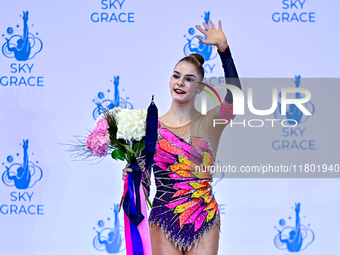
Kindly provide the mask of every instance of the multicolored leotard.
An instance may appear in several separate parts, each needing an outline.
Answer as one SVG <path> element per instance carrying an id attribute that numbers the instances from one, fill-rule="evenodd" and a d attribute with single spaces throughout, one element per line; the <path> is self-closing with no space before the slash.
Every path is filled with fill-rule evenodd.
<path id="1" fill-rule="evenodd" d="M 217 125 L 213 128 L 213 119 L 222 119 L 221 114 L 229 121 L 235 117 L 232 113 L 232 94 L 228 91 L 223 103 L 223 105 L 215 107 L 205 115 L 201 115 L 184 126 L 174 128 L 162 124 L 161 132 L 158 136 L 158 141 L 156 145 L 157 153 L 154 158 L 153 168 L 156 185 L 156 193 L 153 203 L 153 207 L 150 213 L 149 222 L 150 226 L 158 225 L 162 232 L 166 232 L 166 237 L 182 250 L 190 249 L 194 244 L 197 248 L 198 242 L 203 241 L 203 236 L 216 225 L 220 228 L 220 215 L 217 202 L 212 193 L 212 177 L 209 171 L 209 167 L 214 165 L 218 145 L 221 134 L 226 125 Z M 236 78 L 236 82 L 226 81 L 230 84 L 233 84 L 241 88 L 235 66 L 232 59 L 229 46 L 225 52 L 218 52 L 222 61 L 226 79 Z M 150 170 L 143 173 L 142 183 L 150 193 Z"/>

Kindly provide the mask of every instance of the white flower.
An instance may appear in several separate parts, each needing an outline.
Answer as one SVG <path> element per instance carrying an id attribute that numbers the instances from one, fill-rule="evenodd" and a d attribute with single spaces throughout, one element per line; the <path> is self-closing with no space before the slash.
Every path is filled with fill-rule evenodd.
<path id="1" fill-rule="evenodd" d="M 111 115 L 117 120 L 117 113 L 121 111 L 123 108 L 119 106 L 120 107 L 114 107 L 114 108 L 109 110 L 108 113 Z"/>
<path id="2" fill-rule="evenodd" d="M 131 110 L 127 109 L 121 109 L 117 114 L 116 119 L 118 123 L 117 124 L 118 131 L 117 132 L 117 139 L 122 138 L 126 140 L 130 140 L 132 139 L 138 141 L 140 141 L 145 135 L 146 131 L 146 120 L 147 110 L 143 109 L 135 109 Z"/>
<path id="3" fill-rule="evenodd" d="M 122 107 L 114 107 L 114 108 L 107 111 L 99 115 L 97 119 L 96 120 L 96 124 L 97 126 L 97 122 L 101 119 L 105 117 L 107 115 L 112 115 L 117 121 L 117 113 L 123 109 Z"/>

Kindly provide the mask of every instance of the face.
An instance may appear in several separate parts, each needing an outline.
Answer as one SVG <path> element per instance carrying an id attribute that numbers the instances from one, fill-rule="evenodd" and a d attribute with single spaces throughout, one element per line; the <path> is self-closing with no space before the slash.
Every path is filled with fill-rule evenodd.
<path id="1" fill-rule="evenodd" d="M 193 64 L 183 61 L 176 65 L 169 84 L 170 90 L 171 96 L 172 94 L 173 99 L 181 103 L 186 103 L 194 99 L 197 93 L 201 93 L 203 91 L 197 87 L 203 88 L 203 85 L 199 84 L 202 80 L 202 78 L 197 70 Z"/>

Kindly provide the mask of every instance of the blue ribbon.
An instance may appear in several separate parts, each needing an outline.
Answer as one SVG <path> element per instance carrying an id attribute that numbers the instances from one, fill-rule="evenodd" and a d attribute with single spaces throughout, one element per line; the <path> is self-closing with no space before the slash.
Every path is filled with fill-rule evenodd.
<path id="1" fill-rule="evenodd" d="M 144 218 L 141 212 L 141 205 L 139 188 L 141 183 L 141 171 L 137 163 L 136 158 L 133 158 L 129 166 L 133 171 L 128 174 L 128 191 L 125 196 L 123 203 L 123 207 L 125 214 L 129 217 L 130 221 L 137 227 Z M 151 165 L 155 153 L 157 137 L 158 121 L 158 110 L 154 102 L 153 95 L 152 97 L 152 102 L 148 108 L 146 122 L 146 131 L 145 146 L 146 162 L 145 169 L 148 169 Z M 131 230 L 131 234 L 133 234 L 133 229 L 130 225 Z M 133 189 L 133 185 L 135 188 L 135 195 Z M 136 198 L 136 205 L 134 199 L 134 195 Z M 138 231 L 136 227 L 137 233 Z"/>
<path id="2" fill-rule="evenodd" d="M 152 101 L 149 107 L 148 108 L 146 122 L 146 135 L 145 144 L 146 162 L 145 169 L 149 169 L 150 166 L 153 161 L 154 156 L 156 147 L 157 136 L 158 122 L 158 110 L 154 102 L 154 96 L 152 96 Z"/>
<path id="3" fill-rule="evenodd" d="M 139 167 L 135 158 L 133 158 L 131 164 L 128 166 L 134 170 L 132 172 L 127 175 L 129 176 L 128 183 L 128 191 L 125 196 L 123 203 L 123 207 L 124 211 L 129 218 L 131 222 L 132 222 L 137 226 L 138 226 L 140 222 L 144 219 L 144 217 L 141 212 L 140 195 L 139 189 L 141 181 L 141 172 Z M 134 200 L 134 196 L 136 196 L 136 205 L 134 201 Z M 134 192 L 133 185 L 135 188 L 135 194 L 134 194 L 133 190 Z"/>
<path id="4" fill-rule="evenodd" d="M 131 211 L 131 215 L 128 215 L 130 219 L 130 228 L 132 245 L 133 253 L 135 255 L 144 255 L 143 246 L 143 245 L 140 234 L 138 230 L 137 225 L 143 220 L 144 216 L 141 214 L 139 215 L 137 212 L 135 203 L 134 202 L 134 195 L 133 188 L 134 180 L 133 175 L 129 174 L 128 179 L 128 191 L 127 196 L 131 198 L 128 200 L 132 206 L 130 207 Z M 140 215 L 143 217 L 142 219 L 140 219 Z M 138 196 L 137 198 L 136 196 L 136 202 L 137 200 Z"/>

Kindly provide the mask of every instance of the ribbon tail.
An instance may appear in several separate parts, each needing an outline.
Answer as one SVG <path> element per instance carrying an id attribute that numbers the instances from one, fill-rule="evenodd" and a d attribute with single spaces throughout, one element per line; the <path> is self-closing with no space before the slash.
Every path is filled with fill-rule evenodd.
<path id="1" fill-rule="evenodd" d="M 126 209 L 124 206 L 124 228 L 125 236 L 126 250 L 126 254 L 129 255 L 133 255 L 132 240 L 131 235 L 130 224 L 129 215 L 125 213 L 125 209 Z M 125 179 L 124 182 L 124 190 L 123 194 L 124 198 L 123 197 L 124 205 L 125 207 L 125 199 L 129 199 L 128 194 L 128 174 Z M 129 209 L 128 210 L 129 212 Z"/>
<path id="2" fill-rule="evenodd" d="M 142 190 L 144 186 L 140 185 L 140 195 L 141 193 L 140 201 L 142 201 L 141 206 L 141 212 L 145 217 L 142 221 L 138 226 L 138 229 L 140 234 L 142 238 L 143 249 L 144 251 L 144 255 L 152 255 L 151 241 L 149 227 L 147 215 L 147 211 L 144 193 Z"/>
<path id="3" fill-rule="evenodd" d="M 138 226 L 142 221 L 140 221 L 136 226 L 137 210 L 136 211 L 135 197 L 134 182 L 132 174 L 128 174 L 124 183 L 125 198 L 123 203 L 124 215 L 124 227 L 125 233 L 126 247 L 127 255 L 145 255 L 143 247 L 142 235 L 139 231 Z M 145 221 L 145 218 L 142 214 L 142 216 Z"/>

